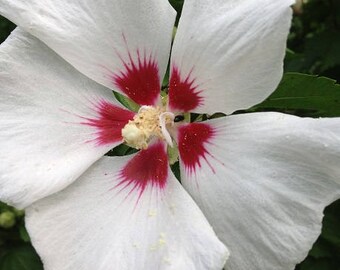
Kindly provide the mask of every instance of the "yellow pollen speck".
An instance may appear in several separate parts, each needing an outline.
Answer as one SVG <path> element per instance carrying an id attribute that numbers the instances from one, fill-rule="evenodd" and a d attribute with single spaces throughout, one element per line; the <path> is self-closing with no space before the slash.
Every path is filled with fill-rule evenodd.
<path id="1" fill-rule="evenodd" d="M 166 234 L 162 233 L 160 235 L 159 241 L 158 241 L 160 246 L 162 246 L 166 244 L 165 235 Z"/>
<path id="2" fill-rule="evenodd" d="M 169 257 L 164 257 L 163 259 L 163 263 L 164 262 L 168 264 L 171 265 L 171 261 Z"/>
<path id="3" fill-rule="evenodd" d="M 154 251 L 160 248 L 166 244 L 165 234 L 164 233 L 160 233 L 160 236 L 157 243 L 151 245 L 150 247 L 150 251 Z"/>
<path id="4" fill-rule="evenodd" d="M 154 251 L 157 250 L 158 246 L 157 244 L 153 244 L 152 246 L 151 244 L 150 251 Z"/>
<path id="5" fill-rule="evenodd" d="M 157 215 L 157 212 L 154 210 L 149 210 L 148 215 L 149 217 L 153 217 Z"/>
<path id="6" fill-rule="evenodd" d="M 173 215 L 174 215 L 177 207 L 176 206 L 173 202 L 169 207 L 170 210 Z"/>

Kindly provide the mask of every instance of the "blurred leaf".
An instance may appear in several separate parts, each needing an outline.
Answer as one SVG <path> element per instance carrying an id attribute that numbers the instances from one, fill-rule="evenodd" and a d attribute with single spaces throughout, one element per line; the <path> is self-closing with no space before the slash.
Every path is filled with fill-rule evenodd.
<path id="1" fill-rule="evenodd" d="M 289 54 L 285 60 L 285 72 L 300 72 L 320 75 L 333 78 L 340 81 L 340 50 L 338 49 L 340 44 L 340 0 L 309 0 L 304 2 L 303 12 L 295 15 L 292 22 L 292 25 L 288 40 L 288 47 L 295 52 L 293 58 Z"/>
<path id="2" fill-rule="evenodd" d="M 319 61 L 320 66 L 318 70 L 323 71 L 330 68 L 340 64 L 340 31 L 326 31 L 315 35 L 310 39 L 306 43 L 306 55 L 315 56 L 315 61 Z"/>
<path id="3" fill-rule="evenodd" d="M 312 249 L 309 253 L 309 255 L 316 259 L 323 258 L 331 258 L 334 254 L 333 250 L 329 243 L 326 241 L 321 237 L 319 237 L 319 238 L 315 244 L 314 244 Z M 328 225 L 324 225 L 323 227 L 327 226 Z"/>
<path id="4" fill-rule="evenodd" d="M 5 18 L 1 16 L 0 17 L 0 43 L 2 43 L 7 37 L 12 30 L 16 27 L 13 23 L 9 21 Z"/>
<path id="5" fill-rule="evenodd" d="M 0 212 L 7 211 L 5 210 L 10 210 L 11 208 L 11 207 L 4 203 L 0 201 Z"/>
<path id="6" fill-rule="evenodd" d="M 17 241 L 21 239 L 19 235 L 16 227 L 8 229 L 0 229 L 0 239 L 7 242 L 8 241 Z"/>
<path id="7" fill-rule="evenodd" d="M 334 67 L 340 64 L 340 32 L 334 31 L 325 31 L 323 32 L 314 34 L 312 37 L 306 39 L 305 44 L 305 49 L 303 54 L 297 54 L 292 58 L 289 54 L 288 59 L 286 56 L 286 71 L 296 71 L 312 73 L 320 73 L 326 70 Z"/>
<path id="8" fill-rule="evenodd" d="M 23 223 L 19 228 L 19 231 L 20 237 L 23 241 L 27 243 L 30 242 L 30 237 Z"/>
<path id="9" fill-rule="evenodd" d="M 339 226 L 340 200 L 338 200 L 326 207 L 324 213 L 325 215 L 323 221 L 322 233 L 318 239 L 315 243 L 307 258 L 303 262 L 297 266 L 296 270 L 340 270 L 340 245 L 338 244 L 339 236 Z"/>
<path id="10" fill-rule="evenodd" d="M 333 204 L 326 209 L 324 218 L 323 223 L 324 224 L 322 232 L 322 237 L 335 246 L 340 247 L 340 222 L 339 216 L 340 210 L 340 200 L 339 200 Z M 339 249 L 339 256 L 340 254 L 340 248 Z"/>
<path id="11" fill-rule="evenodd" d="M 328 259 L 317 259 L 309 258 L 302 266 L 301 264 L 300 270 L 340 270 L 339 265 L 335 264 L 337 263 L 333 261 Z"/>
<path id="12" fill-rule="evenodd" d="M 336 84 L 334 80 L 328 78 L 296 73 L 286 73 L 276 91 L 263 102 L 255 106 L 247 111 L 279 111 L 302 116 L 317 117 L 329 117 L 340 116 L 340 85 Z"/>
<path id="13" fill-rule="evenodd" d="M 0 258 L 0 270 L 43 270 L 43 267 L 39 257 L 35 251 L 32 246 L 26 245 L 22 245 L 20 246 L 12 247 L 5 251 Z"/>

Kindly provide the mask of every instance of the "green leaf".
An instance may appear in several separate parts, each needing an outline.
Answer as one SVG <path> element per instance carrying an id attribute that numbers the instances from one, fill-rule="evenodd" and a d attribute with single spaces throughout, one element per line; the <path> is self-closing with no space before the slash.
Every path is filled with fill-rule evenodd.
<path id="1" fill-rule="evenodd" d="M 124 106 L 128 109 L 132 111 L 137 112 L 140 106 L 133 101 L 129 98 L 123 95 L 116 92 L 113 92 L 116 99 Z"/>
<path id="2" fill-rule="evenodd" d="M 310 250 L 309 255 L 316 259 L 325 258 L 332 258 L 332 257 L 334 254 L 333 250 L 331 245 L 321 237 L 319 237 L 319 238 L 315 244 L 314 244 L 312 249 Z"/>
<path id="3" fill-rule="evenodd" d="M 184 4 L 184 0 L 169 0 L 169 2 L 172 6 L 177 12 L 177 15 L 175 24 L 177 27 L 179 20 L 179 19 L 181 15 L 183 4 Z"/>
<path id="4" fill-rule="evenodd" d="M 130 147 L 124 144 L 121 144 L 112 149 L 107 153 L 104 155 L 109 156 L 123 156 L 132 154 L 137 152 L 139 150 Z"/>
<path id="5" fill-rule="evenodd" d="M 7 211 L 9 210 L 10 211 L 14 209 L 14 208 L 0 201 L 0 212 Z"/>
<path id="6" fill-rule="evenodd" d="M 323 221 L 322 237 L 330 243 L 334 245 L 336 247 L 340 247 L 340 220 L 339 216 L 340 206 L 340 200 L 339 200 L 334 203 L 328 207 L 327 207 L 325 211 L 325 215 Z M 340 254 L 340 248 L 339 250 L 339 256 Z"/>
<path id="7" fill-rule="evenodd" d="M 28 243 L 29 241 L 30 243 L 30 237 L 24 225 L 25 224 L 21 224 L 19 227 L 19 233 L 20 237 L 23 241 Z"/>
<path id="8" fill-rule="evenodd" d="M 301 266 L 300 270 L 339 270 L 335 261 L 330 260 L 326 259 L 319 259 L 317 260 L 310 258 L 302 265 Z"/>
<path id="9" fill-rule="evenodd" d="M 4 252 L 0 259 L 0 270 L 43 270 L 43 266 L 39 257 L 31 245 L 23 245 L 22 246 L 18 246 L 10 248 Z"/>
<path id="10" fill-rule="evenodd" d="M 340 116 L 340 85 L 336 84 L 334 80 L 324 77 L 295 73 L 286 73 L 276 91 L 263 102 L 248 110 L 248 112 L 269 111 L 278 111 L 302 116 L 315 117 L 333 117 Z"/>
<path id="11" fill-rule="evenodd" d="M 162 82 L 162 89 L 164 89 L 168 87 L 169 83 L 170 70 L 170 66 L 168 63 L 167 69 Z"/>
<path id="12" fill-rule="evenodd" d="M 179 181 L 181 181 L 180 170 L 180 165 L 178 160 L 177 162 L 175 162 L 172 166 L 171 164 L 171 169 L 175 176 Z"/>
<path id="13" fill-rule="evenodd" d="M 12 30 L 16 27 L 13 23 L 9 21 L 5 18 L 1 16 L 0 17 L 0 43 L 1 43 L 5 40 Z"/>
<path id="14" fill-rule="evenodd" d="M 297 54 L 295 58 L 292 58 L 290 54 L 286 59 L 286 71 L 298 71 L 306 72 L 319 73 L 336 66 L 340 64 L 340 31 L 325 31 L 323 32 L 314 34 L 310 37 L 306 39 L 305 49 L 303 54 Z"/>

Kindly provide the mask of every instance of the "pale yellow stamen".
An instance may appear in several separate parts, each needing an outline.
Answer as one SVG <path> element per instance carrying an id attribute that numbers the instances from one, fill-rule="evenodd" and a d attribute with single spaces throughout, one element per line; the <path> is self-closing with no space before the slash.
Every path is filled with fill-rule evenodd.
<path id="1" fill-rule="evenodd" d="M 137 149 L 146 149 L 152 137 L 156 137 L 162 140 L 166 140 L 168 144 L 172 145 L 172 140 L 168 131 L 167 128 L 173 125 L 174 116 L 171 112 L 167 112 L 162 108 L 158 107 L 146 106 L 142 106 L 137 114 L 133 119 L 128 122 L 122 130 L 122 135 L 125 143 L 130 146 Z"/>

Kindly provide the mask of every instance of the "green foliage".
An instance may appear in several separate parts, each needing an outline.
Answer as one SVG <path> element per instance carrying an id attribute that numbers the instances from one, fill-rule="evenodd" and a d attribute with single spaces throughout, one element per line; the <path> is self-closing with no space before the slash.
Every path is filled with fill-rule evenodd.
<path id="1" fill-rule="evenodd" d="M 297 266 L 296 270 L 340 270 L 340 221 L 339 217 L 340 209 L 340 199 L 334 203 L 326 208 L 324 212 L 325 216 L 323 222 L 322 233 L 314 245 L 308 256 L 304 262 Z"/>
<path id="2" fill-rule="evenodd" d="M 285 71 L 306 73 L 325 76 L 340 81 L 340 0 L 309 0 L 303 7 L 302 13 L 295 14 L 291 31 L 288 42 L 288 49 L 285 61 Z M 327 78 L 293 73 L 287 73 L 283 78 L 277 90 L 265 101 L 251 109 L 260 111 L 273 110 L 303 116 L 314 117 L 329 116 L 340 116 L 340 86 L 333 80 Z M 297 266 L 295 270 L 340 270 L 340 245 L 339 241 L 340 227 L 340 200 L 325 208 L 322 233 L 305 260 Z"/>
<path id="3" fill-rule="evenodd" d="M 119 92 L 114 92 L 114 95 L 117 100 L 124 106 L 128 109 L 133 111 L 136 112 L 137 112 L 140 106 L 133 101 L 129 98 L 123 95 L 118 93 Z"/>
<path id="4" fill-rule="evenodd" d="M 8 35 L 15 27 L 15 25 L 1 16 L 0 17 L 0 43 L 1 43 L 6 39 Z"/>
<path id="5" fill-rule="evenodd" d="M 22 244 L 17 246 L 9 247 L 3 253 L 0 258 L 0 270 L 43 270 L 43 267 L 38 255 L 35 251 L 30 245 L 26 244 Z"/>
<path id="6" fill-rule="evenodd" d="M 0 222 L 0 270 L 38 270 L 43 269 L 42 264 L 39 257 L 30 243 L 30 239 L 28 234 L 25 228 L 24 219 L 24 212 L 16 209 L 5 204 L 0 202 L 0 220 L 1 216 L 5 216 L 5 222 L 3 223 Z"/>
<path id="7" fill-rule="evenodd" d="M 340 255 L 340 222 L 339 218 L 340 210 L 340 200 L 339 200 L 330 207 L 326 209 L 325 213 L 324 222 L 327 226 L 324 227 L 322 233 L 322 238 L 335 248 L 333 249 L 337 251 L 338 255 Z M 339 262 L 339 267 L 340 265 L 340 261 Z M 339 259 L 340 260 L 340 256 Z"/>
<path id="8" fill-rule="evenodd" d="M 318 74 L 340 80 L 340 1 L 336 0 L 310 0 L 303 6 L 302 13 L 295 15 L 293 21 L 292 30 L 288 42 L 288 47 L 294 52 L 290 57 L 286 58 L 286 71 L 293 71 L 314 74 Z"/>
<path id="9" fill-rule="evenodd" d="M 123 156 L 132 154 L 137 152 L 138 150 L 135 149 L 128 146 L 124 144 L 121 144 L 112 149 L 107 153 L 106 152 L 106 156 Z"/>
<path id="10" fill-rule="evenodd" d="M 276 91 L 260 104 L 253 107 L 250 111 L 277 111 L 306 117 L 331 117 L 340 116 L 340 85 L 335 83 L 336 81 L 328 78 L 296 73 L 286 73 Z"/>
<path id="11" fill-rule="evenodd" d="M 175 25 L 177 26 L 179 21 L 180 15 L 181 17 L 182 8 L 184 1 L 185 0 L 169 0 L 170 3 L 176 11 L 177 13 L 176 21 Z"/>

